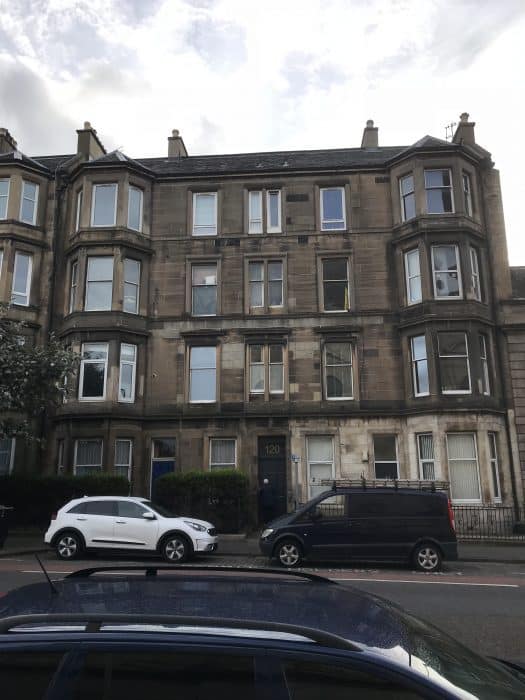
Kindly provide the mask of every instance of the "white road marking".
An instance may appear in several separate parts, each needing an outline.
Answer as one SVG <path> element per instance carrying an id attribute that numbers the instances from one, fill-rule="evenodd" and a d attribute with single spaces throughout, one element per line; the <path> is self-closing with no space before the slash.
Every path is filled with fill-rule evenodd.
<path id="1" fill-rule="evenodd" d="M 425 584 L 448 585 L 469 586 L 492 587 L 500 587 L 519 588 L 519 584 L 504 584 L 482 583 L 455 582 L 441 581 L 431 581 L 409 580 L 386 579 L 364 578 L 330 578 L 334 581 L 359 581 L 370 582 L 393 583 Z"/>

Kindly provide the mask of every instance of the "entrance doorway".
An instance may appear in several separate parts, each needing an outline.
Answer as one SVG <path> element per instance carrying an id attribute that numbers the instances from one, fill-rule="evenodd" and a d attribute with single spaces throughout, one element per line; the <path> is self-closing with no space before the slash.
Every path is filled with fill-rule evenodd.
<path id="1" fill-rule="evenodd" d="M 286 446 L 286 436 L 266 436 L 258 438 L 258 488 L 261 489 L 264 483 L 264 479 L 268 479 L 271 495 L 271 501 L 273 504 L 271 516 L 275 517 L 287 513 L 287 480 L 286 473 L 287 469 Z M 262 520 L 262 515 L 259 511 L 259 519 Z"/>
<path id="2" fill-rule="evenodd" d="M 150 497 L 154 497 L 154 483 L 156 479 L 165 474 L 175 471 L 176 467 L 175 455 L 176 449 L 176 442 L 174 438 L 155 438 L 152 442 L 152 454 L 150 480 Z"/>

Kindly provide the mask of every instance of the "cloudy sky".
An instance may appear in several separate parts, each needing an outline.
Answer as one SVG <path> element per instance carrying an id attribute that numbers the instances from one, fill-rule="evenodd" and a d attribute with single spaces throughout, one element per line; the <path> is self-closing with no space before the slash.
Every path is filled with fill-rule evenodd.
<path id="1" fill-rule="evenodd" d="M 520 202 L 525 201 L 525 180 L 522 170 L 525 112 L 525 0 L 221 0 L 0 0 L 0 125 L 8 128 L 28 155 L 75 152 L 77 128 L 89 119 L 108 149 L 118 147 L 131 156 L 164 155 L 172 127 L 180 129 L 190 154 L 359 146 L 366 119 L 376 120 L 381 145 L 409 145 L 428 133 L 444 139 L 446 126 L 466 110 L 476 122 L 476 140 L 489 151 L 501 171 L 511 265 L 525 265 L 525 234 L 520 217 Z"/>

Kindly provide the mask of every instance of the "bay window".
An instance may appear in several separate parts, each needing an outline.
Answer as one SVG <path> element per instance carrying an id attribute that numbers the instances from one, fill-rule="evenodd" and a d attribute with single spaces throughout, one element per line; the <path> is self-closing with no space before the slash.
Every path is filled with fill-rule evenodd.
<path id="1" fill-rule="evenodd" d="M 463 171 L 462 176 L 463 197 L 464 201 L 464 212 L 467 216 L 472 217 L 473 213 L 472 193 L 471 178 L 469 174 Z"/>
<path id="2" fill-rule="evenodd" d="M 435 480 L 436 476 L 433 433 L 430 433 L 417 434 L 418 461 L 419 465 L 419 478 L 425 480 Z"/>
<path id="3" fill-rule="evenodd" d="M 2 178 L 0 181 L 0 219 L 7 219 L 8 204 L 10 184 L 10 178 Z"/>
<path id="4" fill-rule="evenodd" d="M 481 285 L 480 280 L 479 255 L 477 249 L 470 247 L 469 251 L 470 255 L 471 277 L 471 287 L 474 298 L 478 301 L 482 301 Z"/>
<path id="5" fill-rule="evenodd" d="M 12 286 L 11 303 L 22 306 L 29 306 L 30 300 L 30 295 L 32 271 L 32 255 L 18 251 L 15 254 L 15 260 Z"/>
<path id="6" fill-rule="evenodd" d="M 106 395 L 106 388 L 108 361 L 108 343 L 84 343 L 82 346 L 80 369 L 79 392 L 79 399 L 89 401 L 100 400 L 104 400 Z"/>
<path id="7" fill-rule="evenodd" d="M 428 365 L 425 335 L 421 335 L 410 338 L 413 387 L 415 397 L 421 396 L 425 396 L 429 394 L 429 382 Z"/>
<path id="8" fill-rule="evenodd" d="M 128 228 L 140 232 L 142 231 L 143 215 L 143 191 L 136 187 L 130 186 L 128 192 Z"/>
<path id="9" fill-rule="evenodd" d="M 78 260 L 71 263 L 70 282 L 69 309 L 69 313 L 73 313 L 76 307 L 77 292 L 78 286 Z"/>
<path id="10" fill-rule="evenodd" d="M 130 439 L 115 439 L 115 449 L 114 468 L 116 475 L 124 477 L 129 481 L 131 480 L 131 471 L 132 461 L 133 441 Z"/>
<path id="11" fill-rule="evenodd" d="M 88 257 L 87 264 L 85 307 L 85 311 L 110 311 L 112 307 L 113 271 L 114 264 L 113 257 Z"/>
<path id="12" fill-rule="evenodd" d="M 459 255 L 459 251 L 457 245 L 439 245 L 431 247 L 434 290 L 434 296 L 437 299 L 450 298 L 458 298 L 462 297 L 462 290 Z"/>
<path id="13" fill-rule="evenodd" d="M 487 336 L 483 334 L 479 334 L 480 361 L 481 367 L 481 392 L 485 395 L 490 395 L 491 391 L 489 368 L 488 349 L 488 341 Z"/>
<path id="14" fill-rule="evenodd" d="M 123 304 L 123 311 L 129 313 L 138 314 L 139 310 L 139 300 L 141 268 L 141 262 L 129 258 L 125 258 L 123 268 L 124 287 Z"/>
<path id="15" fill-rule="evenodd" d="M 479 477 L 479 468 L 475 433 L 447 433 L 446 438 L 450 486 L 452 501 L 462 503 L 481 503 L 481 495 Z"/>
<path id="16" fill-rule="evenodd" d="M 414 178 L 412 174 L 410 174 L 400 178 L 399 182 L 401 203 L 401 217 L 403 222 L 414 218 L 416 214 L 415 205 L 415 199 Z"/>
<path id="17" fill-rule="evenodd" d="M 466 394 L 471 392 L 470 366 L 467 335 L 463 332 L 439 332 L 438 337 L 439 361 L 441 380 L 441 390 L 443 394 Z"/>
<path id="18" fill-rule="evenodd" d="M 120 362 L 119 381 L 118 402 L 133 402 L 135 398 L 136 359 L 137 357 L 137 345 L 122 343 L 120 346 Z"/>
<path id="19" fill-rule="evenodd" d="M 425 188 L 426 192 L 427 213 L 434 214 L 452 213 L 454 210 L 451 173 L 450 169 L 433 169 L 431 170 L 425 170 L 424 175 Z"/>
<path id="20" fill-rule="evenodd" d="M 102 471 L 102 461 L 103 441 L 100 439 L 79 439 L 75 441 L 74 462 L 74 473 L 78 476 L 86 476 L 90 474 L 95 474 Z"/>
<path id="21" fill-rule="evenodd" d="M 91 221 L 91 225 L 95 227 L 112 226 L 116 225 L 116 218 L 117 196 L 118 189 L 117 184 L 98 184 L 93 186 L 92 204 Z"/>
<path id="22" fill-rule="evenodd" d="M 417 248 L 405 253 L 405 268 L 406 296 L 408 305 L 415 304 L 422 301 L 422 291 L 419 250 Z"/>
<path id="23" fill-rule="evenodd" d="M 20 221 L 33 225 L 36 223 L 37 210 L 39 187 L 39 185 L 28 181 L 23 180 L 20 210 Z"/>

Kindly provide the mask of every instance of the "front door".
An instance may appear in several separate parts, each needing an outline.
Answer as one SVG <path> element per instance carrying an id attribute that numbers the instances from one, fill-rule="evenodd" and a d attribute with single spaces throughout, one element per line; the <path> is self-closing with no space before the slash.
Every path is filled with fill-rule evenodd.
<path id="1" fill-rule="evenodd" d="M 266 436 L 258 438 L 258 486 L 260 495 L 262 489 L 268 489 L 270 496 L 264 495 L 259 500 L 259 519 L 266 522 L 287 512 L 287 482 L 286 471 L 287 467 L 286 448 L 286 436 Z M 268 485 L 264 485 L 264 479 L 268 479 Z"/>
<path id="2" fill-rule="evenodd" d="M 152 442 L 151 477 L 150 482 L 150 495 L 153 499 L 155 495 L 154 490 L 154 484 L 155 480 L 164 475 L 175 471 L 176 467 L 176 460 L 175 456 L 176 446 L 176 442 L 174 438 L 155 438 Z"/>

